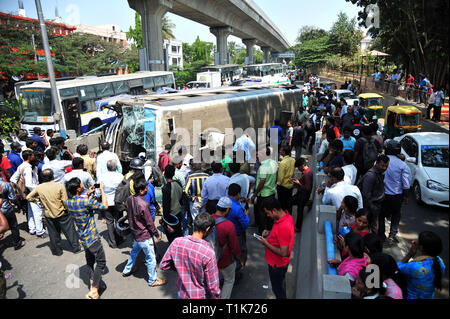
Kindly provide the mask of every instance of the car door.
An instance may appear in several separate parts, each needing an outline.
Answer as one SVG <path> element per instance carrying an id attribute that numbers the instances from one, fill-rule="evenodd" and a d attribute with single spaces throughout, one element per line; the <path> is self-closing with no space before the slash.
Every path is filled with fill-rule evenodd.
<path id="1" fill-rule="evenodd" d="M 415 176 L 415 173 L 417 169 L 417 161 L 418 151 L 417 142 L 416 142 L 409 136 L 405 136 L 400 142 L 402 154 L 406 156 L 404 157 L 407 159 L 412 157 L 416 157 L 416 163 L 412 163 L 408 161 L 406 161 L 406 163 L 410 170 L 412 180 Z"/>

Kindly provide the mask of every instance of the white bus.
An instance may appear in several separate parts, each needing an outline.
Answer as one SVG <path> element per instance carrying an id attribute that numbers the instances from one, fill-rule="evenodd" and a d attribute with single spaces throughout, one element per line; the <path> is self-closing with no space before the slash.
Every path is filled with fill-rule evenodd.
<path id="1" fill-rule="evenodd" d="M 95 101 L 120 94 L 139 95 L 155 92 L 159 89 L 165 87 L 175 88 L 173 72 L 156 72 L 144 71 L 131 74 L 123 75 L 89 76 L 61 79 L 57 79 L 56 83 L 59 103 L 62 111 L 61 118 L 65 123 L 66 131 L 73 130 L 78 136 L 104 124 L 113 122 L 118 114 L 109 109 L 96 107 Z M 43 130 L 52 129 L 59 131 L 54 115 L 56 109 L 51 98 L 51 88 L 48 79 L 29 83 L 17 83 L 15 89 L 16 97 L 19 103 L 21 115 L 21 128 L 31 133 L 34 127 L 39 127 Z"/>
<path id="2" fill-rule="evenodd" d="M 236 81 L 240 79 L 243 69 L 238 65 L 232 64 L 228 64 L 226 65 L 222 65 L 206 66 L 201 68 L 201 72 L 219 72 L 221 75 L 222 86 L 231 85 L 233 81 Z"/>
<path id="3" fill-rule="evenodd" d="M 285 73 L 285 70 L 282 63 L 266 63 L 264 64 L 259 64 L 245 65 L 243 71 L 243 75 L 247 82 L 259 82 L 269 84 L 286 84 L 291 83 Z"/>

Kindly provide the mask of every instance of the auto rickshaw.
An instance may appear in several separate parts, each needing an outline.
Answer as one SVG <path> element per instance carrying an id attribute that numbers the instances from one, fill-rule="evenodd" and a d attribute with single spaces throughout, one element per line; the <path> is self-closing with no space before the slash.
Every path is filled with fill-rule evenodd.
<path id="1" fill-rule="evenodd" d="M 360 106 L 365 108 L 365 113 L 369 121 L 372 121 L 373 116 L 376 115 L 378 119 L 382 117 L 383 107 L 383 96 L 380 95 L 375 93 L 363 93 L 358 96 L 360 102 Z"/>
<path id="2" fill-rule="evenodd" d="M 400 106 L 391 106 L 387 109 L 385 118 L 384 131 L 384 135 L 385 139 L 392 139 L 395 137 L 403 135 L 407 133 L 418 131 L 422 125 L 422 112 L 417 108 L 413 106 L 405 105 Z"/>

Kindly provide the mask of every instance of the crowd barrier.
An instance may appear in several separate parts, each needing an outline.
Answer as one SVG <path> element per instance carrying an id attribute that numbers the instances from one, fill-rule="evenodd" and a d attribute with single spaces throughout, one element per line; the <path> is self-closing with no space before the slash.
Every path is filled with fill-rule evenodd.
<path id="1" fill-rule="evenodd" d="M 349 280 L 344 277 L 332 273 L 330 274 L 328 270 L 328 258 L 333 258 L 328 256 L 327 251 L 326 224 L 329 224 L 330 232 L 335 232 L 336 228 L 336 210 L 334 206 L 322 205 L 322 196 L 315 193 L 316 188 L 327 180 L 327 176 L 322 172 L 316 172 L 316 167 L 317 161 L 316 157 L 318 145 L 321 137 L 318 133 L 313 152 L 308 164 L 314 173 L 312 199 L 313 203 L 310 211 L 305 213 L 302 228 L 300 235 L 300 247 L 298 251 L 296 267 L 297 267 L 296 289 L 295 298 L 300 299 L 351 299 L 351 289 Z M 332 234 L 328 234 L 328 245 L 332 244 Z M 338 256 L 338 252 L 334 245 L 328 249 L 334 249 L 334 254 Z"/>

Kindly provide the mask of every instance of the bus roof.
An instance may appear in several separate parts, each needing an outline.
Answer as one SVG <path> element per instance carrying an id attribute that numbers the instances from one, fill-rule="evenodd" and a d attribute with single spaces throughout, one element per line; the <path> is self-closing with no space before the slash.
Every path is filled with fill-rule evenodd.
<path id="1" fill-rule="evenodd" d="M 282 63 L 263 63 L 261 64 L 256 64 L 246 65 L 243 67 L 248 67 L 263 66 L 278 65 L 282 65 Z"/>
<path id="2" fill-rule="evenodd" d="M 288 89 L 278 85 L 262 84 L 239 87 L 227 87 L 182 91 L 178 93 L 168 94 L 162 94 L 142 95 L 131 98 L 132 99 L 121 100 L 118 104 L 127 105 L 137 105 L 146 106 L 157 109 L 162 108 L 168 108 L 172 107 L 179 109 L 181 105 L 190 105 L 195 104 L 196 106 L 200 103 L 208 103 L 213 100 L 217 100 L 237 98 L 244 96 L 259 95 L 286 91 Z"/>
<path id="3" fill-rule="evenodd" d="M 57 88 L 64 88 L 78 86 L 110 82 L 136 79 L 148 76 L 172 75 L 172 72 L 160 71 L 139 71 L 134 73 L 122 75 L 96 76 L 95 75 L 89 76 L 83 76 L 60 81 L 56 81 Z M 24 85 L 20 88 L 50 88 L 50 81 L 36 81 L 32 83 Z"/>

